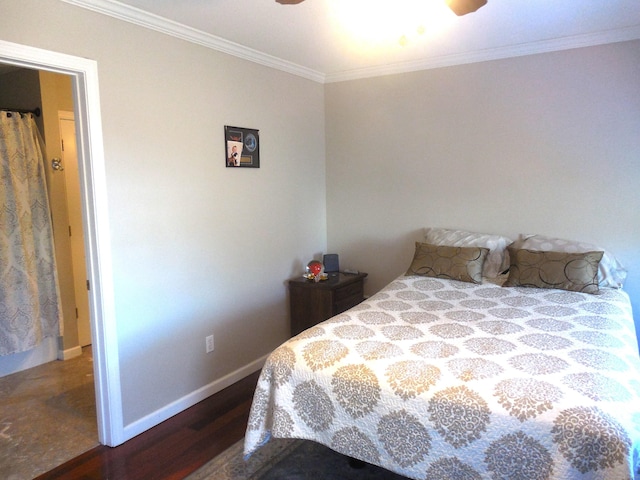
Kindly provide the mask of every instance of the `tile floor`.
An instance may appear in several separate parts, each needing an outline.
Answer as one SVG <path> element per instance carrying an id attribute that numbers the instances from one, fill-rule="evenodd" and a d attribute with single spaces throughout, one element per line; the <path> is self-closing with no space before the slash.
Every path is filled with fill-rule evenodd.
<path id="1" fill-rule="evenodd" d="M 65 361 L 55 361 L 0 378 L 0 478 L 7 480 L 29 480 L 98 445 L 93 369 L 91 347 L 85 347 L 81 356 Z"/>

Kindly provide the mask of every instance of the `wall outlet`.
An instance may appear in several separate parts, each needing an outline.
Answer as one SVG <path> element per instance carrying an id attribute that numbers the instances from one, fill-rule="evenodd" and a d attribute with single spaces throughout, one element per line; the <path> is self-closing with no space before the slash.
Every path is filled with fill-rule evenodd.
<path id="1" fill-rule="evenodd" d="M 214 334 L 207 336 L 205 340 L 206 340 L 206 353 L 210 353 L 213 352 L 214 348 Z"/>

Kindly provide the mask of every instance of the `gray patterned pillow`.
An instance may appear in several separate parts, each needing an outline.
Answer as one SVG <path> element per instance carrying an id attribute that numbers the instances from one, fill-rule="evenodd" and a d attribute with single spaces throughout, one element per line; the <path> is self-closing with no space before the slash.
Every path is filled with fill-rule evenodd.
<path id="1" fill-rule="evenodd" d="M 442 246 L 416 242 L 416 246 L 413 261 L 405 275 L 418 275 L 464 281 L 474 283 L 482 283 L 482 268 L 489 249 L 480 247 L 462 247 Z"/>
<path id="2" fill-rule="evenodd" d="M 520 249 L 510 246 L 508 249 L 511 263 L 508 277 L 503 286 L 520 286 L 559 289 L 588 293 L 598 293 L 598 267 L 603 255 L 603 251 L 595 251 L 579 253 L 573 253 Z"/>
<path id="3" fill-rule="evenodd" d="M 604 253 L 598 269 L 598 281 L 600 287 L 622 288 L 627 275 L 627 270 L 617 259 L 614 255 L 605 249 L 593 244 L 540 235 L 521 234 L 520 237 L 513 246 L 524 249 L 540 251 L 552 251 L 574 253 L 581 253 L 602 250 Z"/>
<path id="4" fill-rule="evenodd" d="M 424 241 L 429 244 L 462 247 L 479 247 L 488 248 L 489 252 L 483 266 L 483 275 L 487 277 L 496 277 L 509 268 L 509 263 L 508 254 L 505 248 L 513 242 L 510 238 L 499 235 L 488 234 L 455 229 L 435 228 L 425 228 L 424 233 Z"/>

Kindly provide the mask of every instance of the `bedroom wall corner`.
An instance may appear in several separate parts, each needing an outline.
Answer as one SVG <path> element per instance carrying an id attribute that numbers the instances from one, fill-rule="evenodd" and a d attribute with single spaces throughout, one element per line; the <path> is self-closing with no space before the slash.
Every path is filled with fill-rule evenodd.
<path id="1" fill-rule="evenodd" d="M 114 294 L 124 426 L 129 433 L 159 422 L 174 413 L 175 401 L 183 408 L 202 390 L 255 363 L 287 337 L 289 328 L 286 280 L 299 272 L 311 255 L 326 251 L 324 92 L 321 84 L 256 64 L 56 0 L 0 1 L 0 36 L 2 40 L 95 60 L 99 76 Z M 225 167 L 224 125 L 257 128 L 260 133 L 260 169 Z M 205 352 L 205 336 L 215 334 L 215 352 Z"/>
<path id="2" fill-rule="evenodd" d="M 347 258 L 355 258 L 357 267 L 369 273 L 366 287 L 371 294 L 407 269 L 413 254 L 413 242 L 421 239 L 423 226 L 458 228 L 515 237 L 520 233 L 535 233 L 596 243 L 613 252 L 630 269 L 626 289 L 632 299 L 640 343 L 640 181 L 637 165 L 640 149 L 640 40 L 360 80 L 333 83 L 326 86 L 327 164 L 327 216 L 329 249 Z"/>

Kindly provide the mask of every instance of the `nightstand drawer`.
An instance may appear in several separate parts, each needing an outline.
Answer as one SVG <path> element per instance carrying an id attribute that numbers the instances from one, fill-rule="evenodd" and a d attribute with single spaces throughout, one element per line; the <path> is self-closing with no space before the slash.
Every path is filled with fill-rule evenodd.
<path id="1" fill-rule="evenodd" d="M 355 295 L 334 303 L 334 307 L 335 309 L 334 314 L 336 315 L 343 312 L 356 305 L 363 301 L 363 295 L 361 294 L 359 295 Z"/>
<path id="2" fill-rule="evenodd" d="M 363 286 L 362 282 L 358 282 L 335 289 L 334 298 L 336 302 L 340 302 L 348 300 L 352 297 L 359 297 L 362 301 L 363 293 Z"/>
<path id="3" fill-rule="evenodd" d="M 329 279 L 325 281 L 315 282 L 300 278 L 289 280 L 291 319 L 291 336 L 296 335 L 306 329 L 311 327 L 360 303 L 364 298 L 364 291 L 363 284 L 367 273 L 351 274 L 336 273 L 329 276 Z"/>

